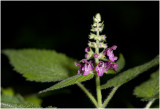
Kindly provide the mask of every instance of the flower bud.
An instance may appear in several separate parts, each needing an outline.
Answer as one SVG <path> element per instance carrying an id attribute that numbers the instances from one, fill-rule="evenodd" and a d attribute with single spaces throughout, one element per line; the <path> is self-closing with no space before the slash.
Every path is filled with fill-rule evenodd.
<path id="1" fill-rule="evenodd" d="M 92 34 L 92 32 L 89 36 L 90 39 L 94 39 L 95 38 L 95 34 Z"/>
<path id="2" fill-rule="evenodd" d="M 98 58 L 98 54 L 96 52 L 94 55 L 95 58 Z"/>
<path id="3" fill-rule="evenodd" d="M 106 38 L 105 34 L 104 36 L 103 34 L 102 39 L 105 40 Z"/>
<path id="4" fill-rule="evenodd" d="M 98 23 L 99 22 L 101 21 L 101 16 L 98 12 L 96 15 L 96 19 Z"/>
<path id="5" fill-rule="evenodd" d="M 90 50 L 90 48 L 88 46 L 86 49 L 85 47 L 85 52 L 89 52 Z"/>
<path id="6" fill-rule="evenodd" d="M 88 59 L 89 57 L 89 55 L 87 54 L 85 54 L 85 58 Z"/>
<path id="7" fill-rule="evenodd" d="M 90 47 L 94 47 L 95 48 L 96 47 L 96 43 L 94 42 L 89 42 L 88 45 Z"/>

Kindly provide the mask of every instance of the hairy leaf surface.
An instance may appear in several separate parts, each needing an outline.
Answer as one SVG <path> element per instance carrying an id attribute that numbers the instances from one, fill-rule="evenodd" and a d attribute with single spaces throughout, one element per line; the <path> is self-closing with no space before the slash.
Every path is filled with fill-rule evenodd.
<path id="1" fill-rule="evenodd" d="M 159 56 L 156 56 L 154 59 L 142 65 L 129 69 L 128 70 L 123 72 L 111 79 L 107 81 L 107 83 L 101 86 L 101 89 L 104 89 L 110 87 L 114 87 L 122 85 L 127 82 L 134 78 L 138 75 L 157 65 L 159 64 Z"/>
<path id="2" fill-rule="evenodd" d="M 158 98 L 159 92 L 159 70 L 158 70 L 152 74 L 150 79 L 147 81 L 146 81 L 138 86 L 134 89 L 134 95 L 136 95 L 138 97 L 144 98 L 145 100 L 149 99 Z"/>
<path id="3" fill-rule="evenodd" d="M 91 74 L 85 76 L 81 75 L 76 75 L 67 79 L 60 82 L 56 84 L 51 87 L 48 88 L 44 90 L 39 92 L 40 93 L 41 93 L 53 90 L 58 89 L 72 85 L 76 84 L 76 83 L 85 81 L 90 79 L 93 78 L 94 74 L 89 73 Z"/>
<path id="4" fill-rule="evenodd" d="M 35 105 L 37 104 L 30 103 L 24 100 L 24 99 L 21 95 L 17 94 L 18 95 L 12 95 L 4 93 L 2 93 L 1 100 L 1 107 L 4 108 L 40 108 L 40 105 Z"/>
<path id="5" fill-rule="evenodd" d="M 74 64 L 74 63 L 76 60 L 70 58 L 61 53 L 57 53 L 56 51 L 46 50 L 29 49 L 15 50 L 7 49 L 9 50 L 4 50 L 3 53 L 8 56 L 11 64 L 13 65 L 14 69 L 15 70 L 23 75 L 27 80 L 41 82 L 49 82 L 62 80 L 67 78 L 76 74 L 77 70 L 77 69 Z"/>

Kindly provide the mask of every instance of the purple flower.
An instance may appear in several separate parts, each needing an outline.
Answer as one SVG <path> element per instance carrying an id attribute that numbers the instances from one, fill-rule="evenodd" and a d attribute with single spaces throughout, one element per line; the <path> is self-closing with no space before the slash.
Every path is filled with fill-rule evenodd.
<path id="1" fill-rule="evenodd" d="M 105 40 L 106 38 L 105 34 L 102 38 Z"/>
<path id="2" fill-rule="evenodd" d="M 95 69 L 97 72 L 98 77 L 99 76 L 103 76 L 103 73 L 106 71 L 104 67 L 104 64 L 101 60 L 96 67 Z"/>
<path id="3" fill-rule="evenodd" d="M 107 60 L 104 64 L 104 65 L 106 69 L 106 71 L 112 68 L 112 62 L 108 61 Z"/>
<path id="4" fill-rule="evenodd" d="M 118 65 L 116 64 L 111 65 L 113 66 L 114 71 L 118 72 L 117 71 Z"/>
<path id="5" fill-rule="evenodd" d="M 104 64 L 104 65 L 106 69 L 106 71 L 112 68 L 115 69 L 113 70 L 117 72 L 117 69 L 118 67 L 116 63 L 112 63 L 111 61 L 106 61 Z"/>
<path id="6" fill-rule="evenodd" d="M 88 48 L 85 48 L 85 52 L 89 52 L 90 51 L 90 47 L 86 47 Z"/>
<path id="7" fill-rule="evenodd" d="M 86 59 L 82 59 L 81 62 L 84 63 L 88 63 Z"/>
<path id="8" fill-rule="evenodd" d="M 102 47 L 101 43 L 100 45 L 99 43 L 99 47 Z"/>
<path id="9" fill-rule="evenodd" d="M 103 52 L 103 56 L 104 55 L 108 54 L 106 55 L 109 57 L 110 61 L 114 62 L 114 61 L 118 59 L 116 56 L 114 56 L 113 50 L 116 50 L 117 46 L 116 45 L 112 46 L 111 48 L 109 48 Z"/>
<path id="10" fill-rule="evenodd" d="M 85 54 L 85 58 L 88 58 L 90 56 L 87 54 Z"/>
<path id="11" fill-rule="evenodd" d="M 84 71 L 83 75 L 88 75 L 90 72 L 91 71 L 93 70 L 93 66 L 90 64 L 85 64 L 83 68 L 81 69 Z"/>
<path id="12" fill-rule="evenodd" d="M 91 60 L 88 62 L 87 60 L 83 59 L 82 58 L 82 62 L 85 63 L 84 67 L 82 67 L 82 71 L 84 71 L 83 75 L 88 75 L 90 72 L 91 71 L 95 68 L 93 66 L 94 62 Z"/>
<path id="13" fill-rule="evenodd" d="M 96 52 L 94 55 L 95 58 L 98 58 L 98 54 Z"/>
<path id="14" fill-rule="evenodd" d="M 77 66 L 81 66 L 80 67 L 78 71 L 78 76 L 82 71 L 83 65 L 79 64 L 81 63 L 75 62 L 76 67 Z"/>
<path id="15" fill-rule="evenodd" d="M 117 46 L 115 45 L 114 44 L 111 48 L 114 50 L 116 50 Z"/>
<path id="16" fill-rule="evenodd" d="M 85 59 L 82 59 L 81 62 L 85 64 L 83 65 L 77 62 L 75 63 L 76 67 L 77 65 L 80 66 L 79 71 L 78 69 L 78 74 L 79 74 L 83 71 L 84 71 L 83 75 L 87 75 L 91 72 L 89 71 L 93 71 L 94 67 L 93 67 L 95 63 L 93 62 L 95 61 L 91 60 L 89 62 Z"/>

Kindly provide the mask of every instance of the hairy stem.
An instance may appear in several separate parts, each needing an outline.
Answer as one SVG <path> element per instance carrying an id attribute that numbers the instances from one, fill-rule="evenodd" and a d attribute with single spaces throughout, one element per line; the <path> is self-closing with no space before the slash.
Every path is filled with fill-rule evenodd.
<path id="1" fill-rule="evenodd" d="M 146 106 L 145 109 L 149 109 L 153 103 L 156 99 L 153 99 L 149 101 Z"/>
<path id="2" fill-rule="evenodd" d="M 96 87 L 97 95 L 98 107 L 101 107 L 102 103 L 102 97 L 100 85 L 100 80 L 99 76 L 96 75 Z M 99 42 L 97 39 L 96 43 L 97 47 L 96 45 L 95 51 L 99 56 Z M 98 65 L 99 61 L 99 59 L 97 58 L 95 58 L 96 65 Z M 99 36 L 99 30 L 97 30 L 97 36 Z M 97 23 L 97 28 L 99 28 L 98 24 Z"/>
<path id="3" fill-rule="evenodd" d="M 118 88 L 119 87 L 114 87 L 111 92 L 107 98 L 104 102 L 102 106 L 102 108 L 105 108 L 106 107 L 113 96 Z"/>
<path id="4" fill-rule="evenodd" d="M 93 96 L 81 83 L 77 83 L 77 84 L 87 95 L 96 107 L 98 107 L 97 101 L 96 100 Z"/>
<path id="5" fill-rule="evenodd" d="M 98 103 L 98 107 L 101 107 L 102 103 L 102 98 L 100 85 L 100 81 L 99 76 L 96 75 L 96 85 L 97 97 Z"/>

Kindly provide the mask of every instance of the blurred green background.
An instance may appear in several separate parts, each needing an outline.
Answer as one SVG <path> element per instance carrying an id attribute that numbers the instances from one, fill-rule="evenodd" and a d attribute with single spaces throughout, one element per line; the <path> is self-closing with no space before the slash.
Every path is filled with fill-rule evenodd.
<path id="1" fill-rule="evenodd" d="M 118 57 L 119 52 L 123 53 L 126 60 L 126 66 L 124 70 L 132 67 L 138 65 L 142 64 L 150 60 L 156 56 L 159 52 L 159 2 L 157 1 L 130 2 L 114 1 L 113 2 L 109 1 L 97 2 L 99 1 L 85 2 L 72 1 L 66 2 L 59 2 L 55 1 L 49 2 L 12 2 L 2 1 L 1 3 L 2 9 L 1 7 L 2 17 L 1 23 L 2 31 L 2 50 L 8 48 L 12 48 L 16 49 L 25 48 L 54 49 L 58 52 L 64 53 L 68 56 L 72 57 L 79 60 L 83 58 L 85 53 L 83 48 L 87 47 L 88 37 L 90 33 L 91 24 L 93 23 L 93 17 L 96 13 L 100 13 L 104 22 L 104 29 L 102 33 L 107 35 L 107 42 L 109 46 L 115 45 L 119 46 L 115 53 Z M 72 86 L 67 88 L 53 91 L 46 95 L 40 95 L 40 97 L 44 99 L 42 106 L 45 107 L 49 105 L 60 107 L 77 107 L 81 108 L 86 107 L 93 107 L 90 101 L 82 91 L 76 86 Z M 24 95 L 37 92 L 50 86 L 55 83 L 38 83 L 26 81 L 20 74 L 16 73 L 10 65 L 6 56 L 2 55 L 1 61 L 2 65 L 1 82 L 2 87 L 12 87 L 18 93 Z M 135 97 L 132 93 L 135 86 L 148 79 L 150 74 L 156 69 L 152 69 L 147 71 L 128 83 L 122 86 L 110 102 L 109 107 L 115 108 L 120 107 L 143 107 L 147 102 L 140 102 L 140 99 Z M 86 82 L 86 87 L 95 94 L 95 80 L 90 81 Z M 112 89 L 108 89 L 103 91 L 104 97 L 108 95 L 108 92 Z M 157 106 L 156 102 L 154 105 Z"/>

